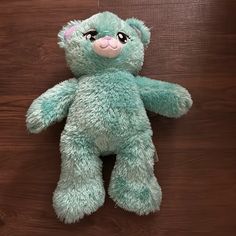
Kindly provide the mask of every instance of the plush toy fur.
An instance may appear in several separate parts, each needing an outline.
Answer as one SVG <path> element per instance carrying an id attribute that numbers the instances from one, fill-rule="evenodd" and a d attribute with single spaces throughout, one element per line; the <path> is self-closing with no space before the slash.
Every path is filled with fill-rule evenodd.
<path id="1" fill-rule="evenodd" d="M 66 223 L 72 223 L 79 220 L 86 214 L 90 214 L 103 205 L 105 196 L 102 175 L 102 164 L 99 156 L 111 153 L 118 155 L 111 177 L 109 189 L 109 195 L 115 201 L 117 205 L 129 211 L 142 215 L 158 210 L 161 202 L 161 190 L 153 171 L 155 148 L 152 141 L 152 130 L 145 109 L 149 110 L 168 117 L 179 117 L 187 112 L 192 104 L 191 96 L 186 89 L 178 85 L 151 79 L 137 75 L 143 65 L 144 55 L 144 48 L 150 42 L 150 31 L 141 20 L 133 19 L 123 20 L 109 12 L 103 12 L 95 15 L 83 21 L 71 21 L 59 33 L 59 45 L 64 48 L 68 64 L 75 77 L 65 81 L 48 90 L 33 102 L 27 113 L 27 126 L 30 132 L 38 133 L 54 123 L 67 117 L 67 121 L 61 137 L 60 149 L 62 154 L 61 175 L 53 197 L 53 204 L 58 217 Z M 113 40 L 115 44 L 119 45 L 122 49 L 116 57 L 111 58 L 97 54 L 93 46 L 98 39 Z M 117 39 L 119 31 L 128 36 L 126 42 L 121 44 Z M 85 34 L 93 29 L 98 33 L 91 39 L 91 34 Z M 113 49 L 109 46 L 107 50 L 113 54 Z M 126 36 L 122 35 L 121 40 Z"/>

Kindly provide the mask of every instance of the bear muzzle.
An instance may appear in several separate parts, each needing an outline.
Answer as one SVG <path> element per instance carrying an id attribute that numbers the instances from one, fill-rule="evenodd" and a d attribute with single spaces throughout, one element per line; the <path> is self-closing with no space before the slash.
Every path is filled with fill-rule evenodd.
<path id="1" fill-rule="evenodd" d="M 93 48 L 94 52 L 100 56 L 109 58 L 113 58 L 117 57 L 120 53 L 122 49 L 123 45 L 119 40 L 110 36 L 105 36 L 105 37 L 95 40 L 93 44 Z"/>

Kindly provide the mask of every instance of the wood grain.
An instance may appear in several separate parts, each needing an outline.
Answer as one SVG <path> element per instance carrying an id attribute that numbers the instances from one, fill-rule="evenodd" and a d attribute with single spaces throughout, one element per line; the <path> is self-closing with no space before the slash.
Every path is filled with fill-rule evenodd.
<path id="1" fill-rule="evenodd" d="M 55 1 L 43 0 L 1 0 L 0 5 L 0 147 L 0 236 L 41 236 L 68 235 L 98 236 L 102 235 L 117 236 L 133 235 L 140 236 L 191 236 L 199 235 L 230 236 L 236 235 L 236 80 L 236 0 L 121 0 L 117 1 L 103 0 L 59 0 Z M 152 41 L 146 53 L 145 63 L 142 74 L 152 78 L 179 83 L 187 87 L 192 93 L 194 105 L 190 113 L 180 119 L 168 119 L 151 114 L 150 118 L 154 132 L 153 138 L 160 160 L 157 164 L 155 170 L 163 190 L 163 202 L 160 213 L 140 217 L 119 208 L 107 197 L 105 205 L 94 214 L 73 225 L 64 225 L 57 220 L 51 205 L 52 196 L 60 171 L 59 137 L 65 122 L 57 124 L 41 134 L 33 136 L 27 132 L 25 126 L 25 113 L 32 100 L 53 85 L 72 76 L 66 65 L 63 52 L 57 45 L 57 32 L 69 19 L 84 19 L 97 12 L 106 10 L 113 11 L 123 18 L 136 17 L 144 20 L 148 26 L 152 28 Z M 107 188 L 115 157 L 104 157 L 104 179 Z"/>

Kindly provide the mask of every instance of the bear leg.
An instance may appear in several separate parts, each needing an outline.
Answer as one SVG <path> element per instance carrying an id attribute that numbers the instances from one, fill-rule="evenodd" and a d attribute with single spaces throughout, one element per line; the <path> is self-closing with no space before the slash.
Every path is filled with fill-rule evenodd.
<path id="1" fill-rule="evenodd" d="M 66 223 L 73 223 L 82 218 L 85 214 L 88 215 L 96 211 L 104 202 L 105 194 L 102 177 L 102 163 L 99 157 L 99 155 L 94 144 L 88 141 L 85 137 L 78 135 L 74 136 L 70 135 L 62 134 L 61 141 L 61 156 L 62 160 L 61 167 L 61 173 L 59 182 L 53 196 L 53 205 L 58 218 Z"/>
<path id="2" fill-rule="evenodd" d="M 112 174 L 109 187 L 109 194 L 112 199 L 122 208 L 140 215 L 145 215 L 160 209 L 159 208 L 162 196 L 160 187 L 154 174 L 154 155 L 155 149 L 149 132 L 144 133 L 137 135 L 126 140 L 118 152 L 116 162 Z"/>

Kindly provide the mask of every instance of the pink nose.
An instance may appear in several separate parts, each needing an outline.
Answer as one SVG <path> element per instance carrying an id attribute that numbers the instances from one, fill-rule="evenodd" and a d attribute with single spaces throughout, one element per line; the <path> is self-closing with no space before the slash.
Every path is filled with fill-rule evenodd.
<path id="1" fill-rule="evenodd" d="M 106 36 L 102 39 L 111 40 L 113 38 L 110 36 Z"/>
<path id="2" fill-rule="evenodd" d="M 123 46 L 124 45 L 120 43 L 120 41 L 110 36 L 106 36 L 97 40 L 93 43 L 93 49 L 95 52 L 97 54 L 104 57 L 113 58 L 119 55 Z"/>

